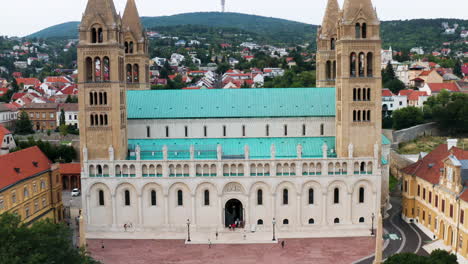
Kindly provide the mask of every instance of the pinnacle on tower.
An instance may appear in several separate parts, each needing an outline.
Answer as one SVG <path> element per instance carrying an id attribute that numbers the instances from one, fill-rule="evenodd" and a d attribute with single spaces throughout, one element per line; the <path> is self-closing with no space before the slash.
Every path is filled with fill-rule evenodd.
<path id="1" fill-rule="evenodd" d="M 89 0 L 84 14 L 83 15 L 84 20 L 88 17 L 94 17 L 95 15 L 99 15 L 107 25 L 114 25 L 118 24 L 119 18 L 119 16 L 116 11 L 113 0 Z"/>
<path id="2" fill-rule="evenodd" d="M 128 31 L 130 31 L 137 39 L 137 41 L 142 41 L 143 36 L 144 36 L 143 32 L 143 28 L 141 24 L 140 18 L 136 5 L 135 0 L 128 0 L 125 9 L 124 14 L 122 20 L 122 24 L 123 30 Z"/>
<path id="3" fill-rule="evenodd" d="M 377 16 L 376 11 L 373 7 L 371 0 L 345 0 L 343 7 L 343 15 L 344 23 L 352 23 L 361 13 L 363 17 L 369 22 L 380 23 Z"/>
<path id="4" fill-rule="evenodd" d="M 338 20 L 338 17 L 340 9 L 337 0 L 328 0 L 328 1 L 325 14 L 323 20 L 321 28 L 322 30 L 322 34 L 324 34 L 330 36 L 335 34 L 336 32 L 336 24 Z"/>
<path id="5" fill-rule="evenodd" d="M 223 14 L 225 12 L 225 8 L 226 0 L 221 0 L 222 12 Z"/>

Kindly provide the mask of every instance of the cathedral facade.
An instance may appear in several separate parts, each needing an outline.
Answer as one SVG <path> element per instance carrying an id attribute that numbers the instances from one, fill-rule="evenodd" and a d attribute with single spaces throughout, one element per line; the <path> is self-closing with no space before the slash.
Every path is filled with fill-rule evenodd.
<path id="1" fill-rule="evenodd" d="M 380 23 L 370 0 L 346 0 L 341 10 L 336 0 L 329 0 L 323 23 L 318 32 L 317 71 L 317 88 L 149 91 L 148 41 L 140 21 L 134 0 L 129 0 L 122 18 L 117 14 L 112 0 L 89 0 L 80 28 L 80 42 L 78 48 L 80 127 L 82 170 L 83 213 L 88 238 L 140 238 L 181 238 L 185 236 L 188 222 L 194 232 L 221 232 L 233 224 L 254 232 L 271 232 L 275 226 L 282 237 L 368 236 L 374 218 L 387 203 L 388 189 L 387 140 L 381 133 Z"/>

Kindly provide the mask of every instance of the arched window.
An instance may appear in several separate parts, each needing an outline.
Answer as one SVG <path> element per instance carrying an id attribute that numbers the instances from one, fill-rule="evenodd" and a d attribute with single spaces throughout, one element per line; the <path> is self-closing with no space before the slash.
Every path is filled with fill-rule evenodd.
<path id="1" fill-rule="evenodd" d="M 340 222 L 339 218 L 335 218 L 334 221 L 335 224 L 339 224 Z"/>
<path id="2" fill-rule="evenodd" d="M 146 129 L 147 134 L 147 138 L 150 138 L 151 137 L 151 133 L 150 126 L 147 126 Z"/>
<path id="3" fill-rule="evenodd" d="M 209 206 L 210 204 L 210 195 L 209 190 L 205 190 L 204 193 L 204 204 L 205 206 Z"/>
<path id="4" fill-rule="evenodd" d="M 127 71 L 126 77 L 127 83 L 131 83 L 133 79 L 132 76 L 132 66 L 131 64 L 127 64 L 126 69 L 126 73 Z"/>
<path id="5" fill-rule="evenodd" d="M 108 116 L 106 113 L 104 116 L 104 125 L 106 125 L 107 127 L 108 123 Z"/>
<path id="6" fill-rule="evenodd" d="M 99 204 L 100 206 L 104 206 L 105 204 L 104 194 L 103 190 L 99 190 L 98 192 Z"/>
<path id="7" fill-rule="evenodd" d="M 335 50 L 335 49 L 336 44 L 335 46 L 336 41 L 335 38 L 331 38 L 330 45 L 331 43 L 330 48 L 331 50 Z"/>
<path id="8" fill-rule="evenodd" d="M 95 105 L 99 104 L 98 103 L 98 93 L 97 92 L 93 92 L 94 102 Z"/>
<path id="9" fill-rule="evenodd" d="M 125 48 L 125 53 L 128 54 L 129 48 L 129 44 L 126 40 L 124 44 Z"/>
<path id="10" fill-rule="evenodd" d="M 178 190 L 177 193 L 177 205 L 179 206 L 183 206 L 183 194 L 182 190 Z"/>
<path id="11" fill-rule="evenodd" d="M 360 187 L 359 190 L 359 203 L 364 203 L 365 195 L 365 191 L 363 187 Z"/>
<path id="12" fill-rule="evenodd" d="M 365 162 L 362 162 L 360 165 L 360 171 L 361 173 L 365 173 L 365 164 L 366 166 Z"/>
<path id="13" fill-rule="evenodd" d="M 313 218 L 310 218 L 308 221 L 309 224 L 314 224 L 315 222 Z"/>
<path id="14" fill-rule="evenodd" d="M 124 193 L 125 202 L 125 206 L 130 206 L 130 192 L 129 190 L 125 190 Z"/>
<path id="15" fill-rule="evenodd" d="M 96 82 L 100 82 L 102 79 L 101 59 L 98 57 L 96 57 L 95 60 L 95 80 Z"/>
<path id="16" fill-rule="evenodd" d="M 361 120 L 361 112 L 359 109 L 357 112 L 357 121 L 360 122 Z"/>
<path id="17" fill-rule="evenodd" d="M 361 37 L 361 27 L 359 23 L 356 23 L 355 28 L 355 37 L 356 39 L 360 39 Z"/>
<path id="18" fill-rule="evenodd" d="M 262 189 L 259 189 L 257 192 L 257 205 L 263 205 L 263 193 Z"/>
<path id="19" fill-rule="evenodd" d="M 107 92 L 103 92 L 104 98 L 104 105 L 107 105 Z"/>
<path id="20" fill-rule="evenodd" d="M 288 197 L 289 199 L 288 194 L 288 189 L 283 189 L 283 205 L 288 205 Z"/>
<path id="21" fill-rule="evenodd" d="M 324 124 L 321 124 L 320 127 L 320 135 L 322 135 L 323 137 L 324 133 Z"/>
<path id="22" fill-rule="evenodd" d="M 357 120 L 357 113 L 355 109 L 353 112 L 353 121 L 356 122 Z"/>
<path id="23" fill-rule="evenodd" d="M 204 137 L 207 137 L 207 126 L 204 126 L 203 130 L 204 128 Z"/>
<path id="24" fill-rule="evenodd" d="M 359 72 L 359 77 L 364 77 L 365 71 L 365 66 L 364 64 L 366 57 L 364 53 L 360 53 L 359 56 L 359 68 L 358 66 Z"/>
<path id="25" fill-rule="evenodd" d="M 100 121 L 99 124 L 100 125 L 102 125 L 100 126 L 104 125 L 104 118 L 103 114 L 100 114 L 99 117 L 100 120 L 98 121 Z"/>
<path id="26" fill-rule="evenodd" d="M 90 42 L 94 43 L 97 43 L 97 32 L 96 28 L 92 28 L 91 33 L 91 39 L 92 41 Z"/>
<path id="27" fill-rule="evenodd" d="M 134 82 L 136 83 L 139 83 L 139 66 L 138 64 L 134 64 L 133 69 L 134 73 L 133 71 Z"/>
<path id="28" fill-rule="evenodd" d="M 310 188 L 308 192 L 308 198 L 309 204 L 314 204 L 314 189 L 312 188 Z"/>
<path id="29" fill-rule="evenodd" d="M 359 223 L 364 223 L 365 221 L 364 217 L 360 217 L 359 219 Z"/>
<path id="30" fill-rule="evenodd" d="M 355 87 L 353 90 L 353 101 L 357 101 L 357 90 Z"/>
<path id="31" fill-rule="evenodd" d="M 335 188 L 334 191 L 334 204 L 339 204 L 339 188 Z"/>
<path id="32" fill-rule="evenodd" d="M 270 128 L 269 125 L 266 125 L 266 136 L 269 137 L 270 135 L 270 130 L 269 132 Z"/>
<path id="33" fill-rule="evenodd" d="M 86 81 L 88 82 L 92 82 L 93 80 L 93 65 L 92 58 L 88 57 L 86 59 Z"/>
<path id="34" fill-rule="evenodd" d="M 360 101 L 361 101 L 361 88 L 358 88 L 357 91 L 357 100 Z"/>
<path id="35" fill-rule="evenodd" d="M 94 115 L 92 114 L 91 113 L 90 120 L 90 125 L 93 126 L 95 125 Z"/>
<path id="36" fill-rule="evenodd" d="M 134 44 L 132 40 L 129 44 L 129 53 L 132 54 L 133 54 L 134 48 Z"/>
<path id="37" fill-rule="evenodd" d="M 306 126 L 304 123 L 302 126 L 302 136 L 306 136 L 306 131 L 307 133 Z"/>
<path id="38" fill-rule="evenodd" d="M 336 65 L 336 61 L 333 61 L 332 77 L 332 79 L 334 79 L 335 81 L 336 77 L 337 68 Z"/>
<path id="39" fill-rule="evenodd" d="M 363 23 L 362 26 L 362 37 L 363 39 L 367 38 L 367 27 L 366 23 Z"/>
<path id="40" fill-rule="evenodd" d="M 245 137 L 246 135 L 246 128 L 244 124 L 242 127 L 242 136 Z"/>
<path id="41" fill-rule="evenodd" d="M 326 79 L 329 80 L 332 78 L 331 75 L 331 61 L 327 61 L 326 64 Z"/>
<path id="42" fill-rule="evenodd" d="M 367 100 L 370 101 L 371 99 L 371 90 L 369 87 L 367 90 Z"/>
<path id="43" fill-rule="evenodd" d="M 103 80 L 105 81 L 109 81 L 110 79 L 110 61 L 108 57 L 104 57 L 103 62 Z"/>
<path id="44" fill-rule="evenodd" d="M 89 95 L 89 101 L 90 105 L 94 105 L 94 103 L 93 92 L 90 92 Z"/>
<path id="45" fill-rule="evenodd" d="M 284 136 L 288 136 L 288 126 L 286 125 L 284 125 Z"/>
<path id="46" fill-rule="evenodd" d="M 262 219 L 258 219 L 257 221 L 257 225 L 263 225 L 263 220 Z"/>
<path id="47" fill-rule="evenodd" d="M 354 53 L 351 53 L 350 58 L 350 76 L 352 77 L 356 77 L 356 62 L 357 58 L 356 57 L 356 53 L 352 52 Z"/>
<path id="48" fill-rule="evenodd" d="M 367 112 L 367 121 L 371 121 L 371 112 L 369 109 Z"/>
<path id="49" fill-rule="evenodd" d="M 362 120 L 365 121 L 367 120 L 366 113 L 366 112 L 364 109 L 362 112 Z"/>
<path id="50" fill-rule="evenodd" d="M 151 192 L 151 204 L 152 206 L 156 206 L 157 204 L 157 199 L 156 192 L 157 191 L 153 190 Z"/>
<path id="51" fill-rule="evenodd" d="M 284 219 L 283 221 L 283 225 L 288 225 L 289 224 L 289 220 L 288 219 Z"/>
<path id="52" fill-rule="evenodd" d="M 367 54 L 367 77 L 372 77 L 373 75 L 373 52 L 372 54 L 371 52 Z"/>
<path id="53" fill-rule="evenodd" d="M 103 30 L 102 28 L 98 28 L 97 33 L 98 37 L 97 35 L 98 41 L 99 43 L 103 43 Z"/>
<path id="54" fill-rule="evenodd" d="M 102 105 L 103 103 L 103 96 L 102 92 L 99 92 L 99 105 Z"/>
<path id="55" fill-rule="evenodd" d="M 169 127 L 167 126 L 165 127 L 166 133 L 166 134 L 167 139 L 170 135 Z"/>

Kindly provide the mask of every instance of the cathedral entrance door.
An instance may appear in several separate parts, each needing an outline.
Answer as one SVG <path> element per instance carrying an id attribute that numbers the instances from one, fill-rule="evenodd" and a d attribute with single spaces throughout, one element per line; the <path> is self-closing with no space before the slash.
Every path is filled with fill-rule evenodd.
<path id="1" fill-rule="evenodd" d="M 235 199 L 231 199 L 226 203 L 225 208 L 225 227 L 228 227 L 235 223 L 237 219 L 240 223 L 240 225 L 242 228 L 244 219 L 243 218 L 243 206 L 241 202 L 239 200 Z"/>

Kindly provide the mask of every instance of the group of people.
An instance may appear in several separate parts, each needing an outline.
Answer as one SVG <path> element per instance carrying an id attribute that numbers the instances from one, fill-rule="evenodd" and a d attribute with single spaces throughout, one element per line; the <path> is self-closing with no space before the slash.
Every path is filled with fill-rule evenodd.
<path id="1" fill-rule="evenodd" d="M 229 224 L 229 229 L 233 231 L 235 231 L 235 228 L 237 228 L 241 227 L 241 223 L 243 223 L 237 218 L 230 226 Z"/>

